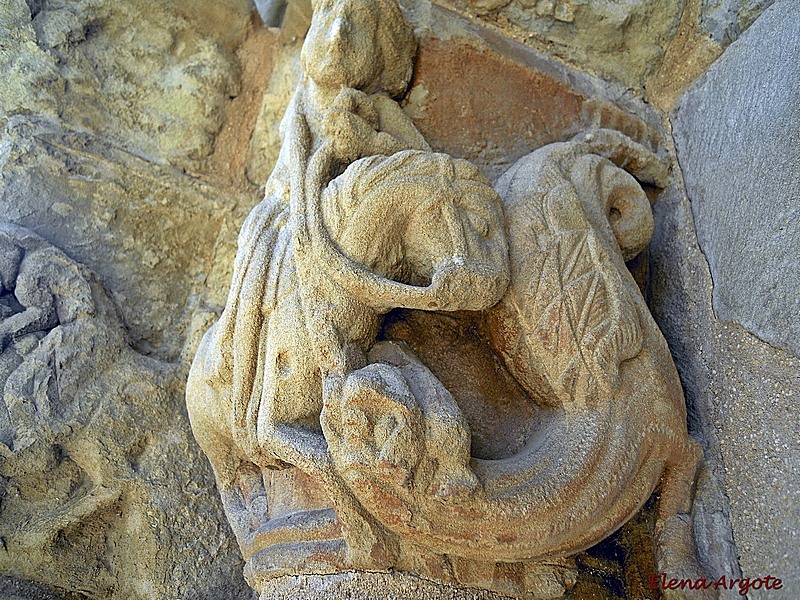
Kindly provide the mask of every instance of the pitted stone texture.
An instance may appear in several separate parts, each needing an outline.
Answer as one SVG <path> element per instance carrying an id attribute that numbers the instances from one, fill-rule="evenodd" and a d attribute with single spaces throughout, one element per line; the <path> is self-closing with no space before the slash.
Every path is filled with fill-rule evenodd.
<path id="1" fill-rule="evenodd" d="M 354 572 L 331 575 L 313 575 L 287 576 L 272 580 L 260 596 L 260 600 L 317 600 L 321 598 L 357 598 L 361 600 L 393 600 L 403 598 L 418 600 L 501 600 L 509 597 L 482 590 L 450 587 L 402 572 L 384 573 Z"/>
<path id="2" fill-rule="evenodd" d="M 223 262 L 212 268 L 218 234 L 226 232 L 227 221 L 242 222 L 235 214 L 237 207 L 253 204 L 252 199 L 207 185 L 169 168 L 158 167 L 118 149 L 92 135 L 64 131 L 49 122 L 28 120 L 17 117 L 8 123 L 0 150 L 0 211 L 5 219 L 31 228 L 63 248 L 72 257 L 88 265 L 99 274 L 116 301 L 137 350 L 167 360 L 176 360 L 183 349 L 192 312 L 206 303 L 212 311 L 224 303 L 230 265 Z M 221 247 L 232 254 L 235 236 Z"/>
<path id="3" fill-rule="evenodd" d="M 718 44 L 726 46 L 737 39 L 758 17 L 763 11 L 773 4 L 775 0 L 702 0 L 702 6 L 700 16 L 700 24 Z"/>
<path id="4" fill-rule="evenodd" d="M 697 226 L 699 243 L 709 261 L 714 283 L 713 306 L 718 318 L 735 321 L 764 340 L 800 355 L 800 263 L 797 258 L 800 241 L 800 179 L 796 175 L 800 169 L 800 30 L 797 3 L 790 0 L 773 5 L 684 96 L 677 111 L 675 132 L 680 160 Z"/>
<path id="5" fill-rule="evenodd" d="M 65 123 L 97 133 L 152 162 L 173 164 L 197 171 L 210 153 L 231 97 L 238 93 L 238 65 L 231 51 L 243 37 L 250 8 L 246 0 L 200 3 L 181 1 L 166 5 L 152 0 L 137 0 L 119 3 L 96 0 L 29 2 L 14 0 L 0 8 L 11 42 L 0 54 L 0 65 L 9 65 L 0 88 L 0 119 L 21 113 L 56 112 Z"/>

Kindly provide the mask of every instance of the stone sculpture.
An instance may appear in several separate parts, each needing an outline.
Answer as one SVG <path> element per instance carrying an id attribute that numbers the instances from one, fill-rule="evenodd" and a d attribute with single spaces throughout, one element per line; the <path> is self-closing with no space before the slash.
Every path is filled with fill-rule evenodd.
<path id="1" fill-rule="evenodd" d="M 0 353 L 14 340 L 31 333 L 46 332 L 59 325 L 65 325 L 81 317 L 85 318 L 95 314 L 88 281 L 82 277 L 78 266 L 61 252 L 38 237 L 24 229 L 4 222 L 0 228 L 0 297 L 5 300 L 0 306 L 4 319 L 0 325 Z M 13 305 L 18 305 L 22 310 L 16 312 Z"/>
<path id="2" fill-rule="evenodd" d="M 36 563 L 35 557 L 47 554 L 61 532 L 93 518 L 119 499 L 121 491 L 113 483 L 109 471 L 89 464 L 76 456 L 92 454 L 89 440 L 80 441 L 84 452 L 75 452 L 73 457 L 88 475 L 84 484 L 63 502 L 63 478 L 74 477 L 66 465 L 72 462 L 66 457 L 74 448 L 65 432 L 79 429 L 78 407 L 62 404 L 62 396 L 70 396 L 81 384 L 78 374 L 89 358 L 74 341 L 82 337 L 112 347 L 120 332 L 107 328 L 109 306 L 96 303 L 97 293 L 90 274 L 61 251 L 27 229 L 7 223 L 0 223 L 0 380 L 3 401 L 0 405 L 0 469 L 7 492 L 4 497 L 2 534 L 7 568 L 24 555 L 29 566 Z M 34 480 L 50 470 L 55 462 L 59 469 L 50 482 L 51 497 L 39 497 Z"/>
<path id="3" fill-rule="evenodd" d="M 235 555 L 226 566 L 191 571 L 220 545 L 213 527 L 213 501 L 203 490 L 211 478 L 201 466 L 187 476 L 173 468 L 177 456 L 184 456 L 192 446 L 178 398 L 182 388 L 175 367 L 134 352 L 118 311 L 95 275 L 31 230 L 0 221 L 0 493 L 0 573 L 50 586 L 80 590 L 88 596 L 101 598 L 196 597 L 195 584 L 214 595 L 237 593 L 229 581 L 216 584 L 221 572 L 235 567 Z M 210 539 L 198 542 L 185 521 L 191 518 Z M 169 577 L 186 569 L 184 562 L 192 564 L 185 578 L 190 584 L 176 583 Z M 172 553 L 168 544 L 180 543 L 181 551 Z M 171 509 L 181 505 L 191 516 Z"/>
<path id="4" fill-rule="evenodd" d="M 415 47 L 413 34 L 394 1 L 319 0 L 303 51 L 304 76 L 283 122 L 284 145 L 264 197 L 242 227 L 229 300 L 219 322 L 204 336 L 190 375 L 186 396 L 194 433 L 212 463 L 227 514 L 246 559 L 248 583 L 263 592 L 269 579 L 286 574 L 399 569 L 445 582 L 540 598 L 560 596 L 575 581 L 568 557 L 604 539 L 628 520 L 660 488 L 656 542 L 660 569 L 682 576 L 697 574 L 689 512 L 699 448 L 688 436 L 681 387 L 665 343 L 624 263 L 645 248 L 654 229 L 649 202 L 638 182 L 664 186 L 669 172 L 658 156 L 619 133 L 600 129 L 538 150 L 518 161 L 498 182 L 495 189 L 470 163 L 433 152 L 393 99 L 409 84 Z M 477 381 L 459 352 L 439 357 L 400 332 L 402 319 L 442 312 L 469 326 L 494 370 L 489 380 Z M 480 426 L 481 411 L 465 408 L 469 402 L 488 405 L 504 394 L 520 397 L 528 423 L 504 455 L 477 456 L 472 429 Z"/>

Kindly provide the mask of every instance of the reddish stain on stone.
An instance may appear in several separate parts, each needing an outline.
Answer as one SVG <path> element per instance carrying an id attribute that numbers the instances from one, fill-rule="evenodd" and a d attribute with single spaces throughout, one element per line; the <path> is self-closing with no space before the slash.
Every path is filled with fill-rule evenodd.
<path id="1" fill-rule="evenodd" d="M 624 112 L 604 99 L 589 98 L 569 84 L 569 77 L 561 66 L 542 69 L 465 38 L 439 39 L 429 35 L 421 39 L 412 87 L 406 103 L 406 109 L 420 130 L 435 150 L 471 160 L 493 179 L 520 157 L 548 143 L 567 140 L 590 127 L 605 126 L 617 129 L 637 139 L 650 137 L 649 129 L 639 119 Z"/>
<path id="2" fill-rule="evenodd" d="M 565 84 L 543 74 L 529 69 L 491 50 L 453 41 L 445 41 L 429 38 L 422 41 L 413 83 L 411 100 L 414 101 L 413 89 L 421 86 L 427 93 L 419 112 L 412 110 L 417 126 L 435 149 L 465 158 L 492 161 L 494 155 L 500 156 L 517 147 L 534 149 L 548 143 L 570 137 L 580 131 L 581 109 L 584 98 L 575 93 Z"/>

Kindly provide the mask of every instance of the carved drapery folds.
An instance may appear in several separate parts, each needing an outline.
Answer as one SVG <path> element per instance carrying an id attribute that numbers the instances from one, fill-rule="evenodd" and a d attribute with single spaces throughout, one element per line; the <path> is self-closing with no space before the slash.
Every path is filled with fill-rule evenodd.
<path id="1" fill-rule="evenodd" d="M 684 397 L 666 345 L 625 263 L 646 247 L 654 228 L 649 202 L 639 182 L 663 187 L 669 172 L 661 158 L 617 131 L 597 130 L 537 150 L 519 160 L 493 187 L 470 163 L 433 152 L 392 97 L 407 88 L 416 44 L 394 0 L 366 4 L 348 0 L 319 0 L 303 53 L 304 76 L 284 120 L 284 146 L 262 201 L 242 228 L 229 301 L 220 320 L 205 336 L 192 368 L 187 393 L 193 429 L 215 470 L 224 505 L 246 559 L 249 582 L 259 591 L 269 578 L 287 574 L 398 569 L 446 582 L 544 598 L 563 594 L 575 580 L 569 557 L 603 540 L 631 518 L 660 486 L 656 539 L 660 568 L 679 575 L 697 573 L 688 511 L 699 450 L 687 434 Z M 470 327 L 473 348 L 425 349 L 424 336 L 402 335 L 403 321 L 434 313 Z M 516 438 L 508 443 L 487 443 L 482 420 L 493 419 L 489 406 L 511 406 L 518 399 Z M 469 363 L 478 354 L 491 368 Z"/>

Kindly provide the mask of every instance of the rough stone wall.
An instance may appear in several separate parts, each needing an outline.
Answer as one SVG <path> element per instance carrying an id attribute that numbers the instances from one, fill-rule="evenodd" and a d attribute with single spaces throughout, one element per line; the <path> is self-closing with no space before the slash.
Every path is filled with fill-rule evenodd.
<path id="1" fill-rule="evenodd" d="M 280 118 L 297 82 L 299 40 L 263 28 L 246 0 L 211 2 L 8 0 L 0 4 L 0 118 L 0 219 L 27 226 L 96 274 L 125 330 L 124 357 L 95 388 L 52 398 L 65 405 L 94 394 L 93 410 L 67 414 L 38 433 L 29 457 L 0 459 L 0 574 L 0 598 L 249 598 L 236 548 L 215 493 L 211 471 L 192 439 L 183 405 L 183 380 L 200 335 L 219 313 L 225 300 L 237 232 L 277 157 Z M 797 54 L 800 7 L 795 0 L 626 0 L 455 1 L 403 1 L 421 39 L 416 74 L 404 108 L 435 148 L 473 161 L 492 178 L 527 151 L 594 126 L 614 127 L 676 158 L 674 184 L 655 199 L 656 234 L 645 265 L 636 267 L 680 371 L 690 409 L 690 430 L 705 443 L 707 466 L 701 478 L 695 517 L 701 553 L 711 573 L 784 578 L 784 590 L 751 597 L 793 598 L 800 587 L 797 547 L 798 463 L 796 398 L 800 395 L 797 252 L 800 242 L 795 216 L 800 176 Z M 19 543 L 28 520 L 74 498 L 95 466 L 106 484 L 125 479 L 117 504 L 77 526 L 60 528 L 57 544 L 32 550 Z M 627 588 L 614 563 L 590 554 L 583 557 L 586 572 L 603 570 L 623 588 L 620 596 L 586 579 L 584 597 L 644 597 L 645 591 Z M 349 594 L 348 582 L 304 585 Z M 419 582 L 396 579 L 397 589 L 422 594 Z M 615 548 L 630 544 L 637 530 L 628 530 L 610 544 Z M 290 24 L 295 35 L 303 31 L 301 10 Z M 291 597 L 283 581 L 276 584 L 276 597 Z"/>
<path id="2" fill-rule="evenodd" d="M 258 198 L 257 188 L 229 177 L 226 166 L 239 160 L 225 144 L 225 130 L 253 128 L 247 103 L 271 64 L 259 59 L 257 69 L 247 57 L 270 45 L 269 33 L 253 26 L 248 2 L 196 2 L 11 1 L 0 3 L 0 126 L 0 220 L 27 226 L 96 274 L 97 297 L 108 303 L 105 320 L 56 327 L 45 340 L 29 335 L 14 341 L 0 359 L 3 399 L 0 409 L 0 433 L 5 451 L 0 459 L 0 574 L 0 598 L 249 598 L 252 594 L 242 578 L 242 563 L 219 500 L 210 468 L 192 438 L 184 405 L 185 353 L 191 344 L 194 319 L 203 330 L 226 296 L 228 260 L 215 267 L 215 252 L 231 255 L 241 218 Z M 25 408 L 26 397 L 34 398 L 34 410 Z"/>

